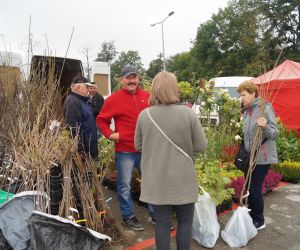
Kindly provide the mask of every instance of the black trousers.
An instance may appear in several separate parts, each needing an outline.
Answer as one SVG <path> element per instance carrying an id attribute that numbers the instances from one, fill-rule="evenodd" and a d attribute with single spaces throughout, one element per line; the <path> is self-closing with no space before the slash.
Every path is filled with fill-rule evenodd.
<path id="1" fill-rule="evenodd" d="M 250 193 L 248 201 L 249 205 L 249 209 L 251 209 L 250 214 L 253 220 L 254 221 L 260 224 L 264 224 L 264 204 L 262 188 L 265 179 L 268 173 L 268 170 L 270 166 L 270 164 L 265 164 L 267 165 L 257 165 L 252 173 L 252 176 L 250 185 L 250 189 L 249 191 Z"/>
<path id="2" fill-rule="evenodd" d="M 170 230 L 172 223 L 173 211 L 175 211 L 177 222 L 177 228 L 176 241 L 178 250 L 187 250 L 191 249 L 192 237 L 192 225 L 194 213 L 194 203 L 179 205 L 153 205 L 154 209 L 154 215 L 156 223 L 155 226 L 155 236 L 156 246 L 157 250 L 170 250 Z"/>
<path id="3" fill-rule="evenodd" d="M 54 215 L 58 215 L 59 213 L 59 205 L 63 197 L 63 177 L 62 168 L 59 164 L 59 166 L 53 167 L 50 171 L 50 200 L 51 214 Z M 85 218 L 84 217 L 83 209 L 79 191 L 76 186 L 76 182 L 75 179 L 80 177 L 73 173 L 71 173 L 72 187 L 72 191 L 74 198 L 76 207 L 78 211 L 80 220 L 81 219 Z M 88 183 L 89 186 L 92 187 L 92 182 L 93 174 L 92 172 L 88 172 L 83 178 L 84 178 L 84 182 Z M 74 161 L 73 164 L 75 164 Z"/>

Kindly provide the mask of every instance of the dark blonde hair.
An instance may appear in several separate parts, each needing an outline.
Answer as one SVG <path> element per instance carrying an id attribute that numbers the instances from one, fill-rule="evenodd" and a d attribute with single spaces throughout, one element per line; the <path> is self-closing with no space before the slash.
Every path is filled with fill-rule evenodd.
<path id="1" fill-rule="evenodd" d="M 258 94 L 258 89 L 257 85 L 250 81 L 246 81 L 242 83 L 238 86 L 237 91 L 239 94 L 243 91 L 245 90 L 246 91 L 251 94 L 254 93 L 255 93 L 255 97 L 258 97 L 259 93 Z"/>
<path id="2" fill-rule="evenodd" d="M 179 102 L 179 89 L 177 85 L 177 79 L 175 75 L 175 74 L 165 71 L 158 73 L 154 78 L 152 82 L 151 93 L 150 92 L 149 105 L 152 106 L 162 104 L 168 105 L 169 104 L 174 104 Z"/>

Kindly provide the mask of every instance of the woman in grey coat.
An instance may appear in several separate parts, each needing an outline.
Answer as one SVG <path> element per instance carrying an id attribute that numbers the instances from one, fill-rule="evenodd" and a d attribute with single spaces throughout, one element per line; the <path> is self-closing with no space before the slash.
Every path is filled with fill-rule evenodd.
<path id="1" fill-rule="evenodd" d="M 264 116 L 261 117 L 260 107 L 261 99 L 258 95 L 258 88 L 256 84 L 247 81 L 239 85 L 237 91 L 240 95 L 242 103 L 245 109 L 243 123 L 244 143 L 246 151 L 250 152 L 253 143 L 256 127 L 258 126 L 262 128 L 262 135 L 263 143 L 258 153 L 258 156 L 255 167 L 253 171 L 250 185 L 249 208 L 251 209 L 250 214 L 253 220 L 254 225 L 258 230 L 265 228 L 263 211 L 264 213 L 264 203 L 262 190 L 262 186 L 271 164 L 279 163 L 278 162 L 276 147 L 276 139 L 278 132 L 276 124 L 275 115 L 271 103 L 267 102 L 265 106 Z"/>
<path id="2" fill-rule="evenodd" d="M 177 249 L 187 250 L 191 248 L 192 235 L 191 237 L 194 209 L 194 203 L 197 199 L 198 193 L 198 187 L 197 178 L 194 166 L 194 154 L 198 152 L 204 152 L 206 147 L 207 143 L 203 130 L 198 119 L 193 110 L 182 105 L 178 105 L 179 99 L 179 93 L 176 76 L 173 74 L 165 71 L 157 74 L 153 80 L 149 102 L 151 107 L 141 112 L 138 119 L 135 134 L 135 145 L 136 149 L 142 151 L 141 162 L 141 169 L 142 175 L 140 200 L 154 205 L 155 229 L 155 237 L 157 249 L 170 249 L 170 237 L 169 233 L 172 222 L 173 209 L 175 212 L 178 223 L 176 241 L 177 239 Z"/>

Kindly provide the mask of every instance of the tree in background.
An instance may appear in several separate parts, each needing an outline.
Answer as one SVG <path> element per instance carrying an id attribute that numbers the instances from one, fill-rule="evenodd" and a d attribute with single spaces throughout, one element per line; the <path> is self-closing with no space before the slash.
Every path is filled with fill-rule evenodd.
<path id="1" fill-rule="evenodd" d="M 114 41 L 111 41 L 107 42 L 103 42 L 101 46 L 101 50 L 97 55 L 97 59 L 96 57 L 95 61 L 99 61 L 106 62 L 110 64 L 115 58 L 117 54 L 116 45 L 115 47 Z"/>
<path id="2" fill-rule="evenodd" d="M 195 72 L 198 77 L 210 78 L 219 76 L 246 75 L 256 76 L 268 70 L 272 69 L 283 48 L 283 52 L 279 62 L 288 58 L 300 61 L 300 45 L 299 41 L 300 29 L 299 19 L 300 13 L 300 1 L 278 0 L 232 0 L 226 8 L 222 9 L 208 21 L 199 26 L 196 38 L 191 53 L 193 59 L 192 62 L 191 72 Z"/>
<path id="3" fill-rule="evenodd" d="M 108 42 L 103 42 L 101 46 L 101 50 L 97 55 L 97 59 L 96 57 L 95 61 L 100 61 L 109 63 L 111 67 L 111 85 L 112 91 L 114 91 L 118 89 L 119 85 L 119 75 L 121 70 L 124 66 L 129 65 L 134 66 L 140 73 L 142 77 L 145 73 L 142 62 L 141 63 L 141 58 L 138 51 L 130 51 L 132 50 L 126 51 L 128 52 L 122 51 L 119 55 L 117 59 L 116 57 L 118 53 L 113 40 Z"/>
<path id="4" fill-rule="evenodd" d="M 163 70 L 163 65 L 162 54 L 160 53 L 157 57 L 157 59 L 155 59 L 150 62 L 148 70 L 146 72 L 147 76 L 152 79 L 155 75 Z"/>
<path id="5" fill-rule="evenodd" d="M 271 55 L 284 47 L 283 53 L 284 57 L 294 60 L 300 60 L 300 0 L 260 0 L 259 3 L 262 15 L 260 19 L 261 27 L 261 33 L 266 34 L 265 40 L 270 37 L 270 53 Z"/>
<path id="6" fill-rule="evenodd" d="M 228 6 L 222 10 L 219 10 L 218 14 L 212 16 L 212 19 L 200 25 L 198 29 L 197 35 L 191 52 L 194 59 L 193 68 L 198 75 L 207 79 L 218 76 L 244 75 L 247 64 L 251 61 L 252 57 L 256 55 L 258 47 L 256 41 L 257 33 L 256 35 L 257 26 L 255 16 L 256 18 L 256 10 L 249 1 L 243 1 L 231 1 Z"/>
<path id="7" fill-rule="evenodd" d="M 300 61 L 300 0 L 231 0 L 225 9 L 221 9 L 206 22 L 201 24 L 198 28 L 196 37 L 192 44 L 190 51 L 179 53 L 172 56 L 167 60 L 166 64 L 167 70 L 175 73 L 179 81 L 186 81 L 190 82 L 193 88 L 197 90 L 199 79 L 208 79 L 221 76 L 237 76 L 242 75 L 257 76 L 273 68 L 276 63 L 278 57 L 281 53 L 279 63 L 288 58 L 296 61 Z M 102 43 L 102 49 L 98 55 L 96 60 L 105 61 L 111 63 L 111 69 L 112 83 L 114 87 L 118 85 L 117 74 L 119 74 L 122 67 L 128 64 L 132 65 L 138 68 L 143 76 L 145 72 L 138 51 L 133 51 L 121 52 L 116 60 L 117 51 L 113 41 Z M 162 55 L 158 55 L 158 57 L 150 62 L 148 70 L 146 71 L 149 82 L 158 72 L 162 71 Z"/>
<path id="8" fill-rule="evenodd" d="M 193 75 L 192 72 L 191 65 L 192 61 L 191 53 L 189 52 L 181 52 L 183 53 L 179 53 L 169 58 L 167 62 L 167 67 L 169 71 L 174 72 L 179 82 L 182 81 L 187 81 L 192 82 Z"/>
<path id="9" fill-rule="evenodd" d="M 81 50 L 83 51 L 81 51 L 84 56 L 86 60 L 86 64 L 85 71 L 87 73 L 87 77 L 90 81 L 91 70 L 92 70 L 89 60 L 89 49 L 90 48 L 86 47 Z"/>

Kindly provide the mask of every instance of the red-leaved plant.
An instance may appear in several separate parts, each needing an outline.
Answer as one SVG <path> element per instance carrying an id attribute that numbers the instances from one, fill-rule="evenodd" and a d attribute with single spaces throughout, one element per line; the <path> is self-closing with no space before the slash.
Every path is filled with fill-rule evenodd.
<path id="1" fill-rule="evenodd" d="M 234 160 L 236 155 L 238 151 L 239 146 L 235 144 L 227 146 L 225 146 L 222 148 L 221 153 L 221 158 L 223 162 L 235 161 Z"/>
<path id="2" fill-rule="evenodd" d="M 264 194 L 267 192 L 272 191 L 272 190 L 281 180 L 283 176 L 282 174 L 269 170 L 262 187 L 262 190 Z M 243 176 L 241 176 L 236 179 L 232 179 L 231 182 L 228 187 L 233 188 L 235 192 L 234 199 L 237 199 L 237 201 L 240 197 L 243 185 L 244 185 L 245 179 Z"/>
<path id="3" fill-rule="evenodd" d="M 271 170 L 269 170 L 264 182 L 263 185 L 262 190 L 263 188 L 263 193 L 265 193 L 271 191 L 281 180 L 283 176 L 282 174 L 275 172 Z"/>

